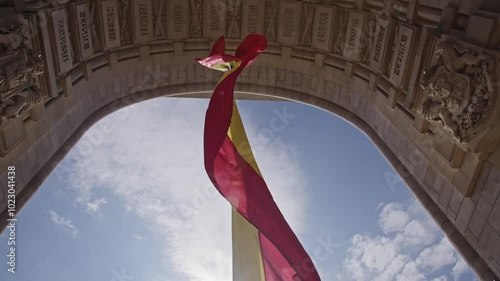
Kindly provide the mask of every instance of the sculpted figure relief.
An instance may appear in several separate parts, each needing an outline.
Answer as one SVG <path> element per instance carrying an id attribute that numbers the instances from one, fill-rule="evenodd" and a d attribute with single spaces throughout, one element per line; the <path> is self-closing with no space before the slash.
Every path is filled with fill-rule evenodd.
<path id="1" fill-rule="evenodd" d="M 240 38 L 241 34 L 241 10 L 242 0 L 233 0 L 228 2 L 228 19 L 227 23 L 228 37 L 231 38 Z"/>
<path id="2" fill-rule="evenodd" d="M 333 49 L 334 53 L 338 54 L 342 54 L 343 52 L 345 35 L 347 26 L 347 17 L 345 9 L 341 8 L 336 9 L 336 14 L 333 27 L 334 29 L 333 37 L 334 39 L 334 44 Z"/>
<path id="3" fill-rule="evenodd" d="M 372 47 L 374 43 L 375 37 L 374 39 L 377 23 L 377 19 L 374 13 L 369 13 L 364 30 L 363 43 L 362 47 L 361 62 L 368 64 L 370 64 L 369 63 Z"/>
<path id="4" fill-rule="evenodd" d="M 91 0 L 89 4 L 90 14 L 90 18 L 92 23 L 90 27 L 91 31 L 92 40 L 93 48 L 93 52 L 96 53 L 100 51 L 101 49 L 100 41 L 98 35 L 96 27 L 97 27 L 97 20 L 98 14 L 96 4 L 97 4 L 97 0 Z"/>
<path id="5" fill-rule="evenodd" d="M 119 9 L 118 7 L 119 12 L 120 32 L 120 37 L 122 46 L 123 45 L 130 44 L 132 40 L 131 39 L 131 24 L 130 12 L 131 14 L 130 5 L 130 0 L 119 0 Z"/>
<path id="6" fill-rule="evenodd" d="M 265 36 L 268 40 L 272 41 L 276 41 L 277 37 L 277 26 L 278 8 L 279 10 L 278 1 L 276 0 L 267 0 L 266 2 L 265 11 L 266 9 L 265 16 Z"/>
<path id="7" fill-rule="evenodd" d="M 306 2 L 303 6 L 303 16 L 301 20 L 301 26 L 302 31 L 300 39 L 300 44 L 303 45 L 307 45 L 311 44 L 312 40 L 312 28 L 314 17 L 315 8 L 314 5 L 307 3 Z"/>
<path id="8" fill-rule="evenodd" d="M 487 117 L 488 111 L 492 105 L 494 97 L 494 90 L 489 76 L 494 67 L 494 60 L 480 53 L 467 49 L 462 49 L 448 42 L 442 42 L 437 45 L 436 50 L 437 62 L 422 73 L 420 85 L 427 97 L 419 111 L 426 120 L 440 122 L 445 129 L 452 133 L 456 140 L 462 143 L 467 143 L 475 134 L 483 122 Z"/>
<path id="9" fill-rule="evenodd" d="M 21 15 L 10 15 L 4 17 L 0 19 L 0 54 L 2 53 L 9 52 L 19 47 L 26 40 L 29 35 L 29 28 L 25 23 Z"/>
<path id="10" fill-rule="evenodd" d="M 191 19 L 190 32 L 190 37 L 202 37 L 203 33 L 202 25 L 203 15 L 203 1 L 197 0 L 190 0 L 190 15 Z"/>
<path id="11" fill-rule="evenodd" d="M 43 97 L 36 83 L 36 77 L 43 74 L 44 63 L 40 56 L 33 53 L 33 51 L 23 46 L 15 50 L 4 54 L 0 58 L 0 102 L 1 120 L 6 119 L 14 118 L 29 108 L 31 105 L 41 101 Z"/>
<path id="12" fill-rule="evenodd" d="M 166 30 L 165 24 L 166 22 L 165 7 L 166 1 L 160 0 L 155 0 L 153 7 L 154 27 L 153 25 L 154 38 L 158 40 L 160 39 L 164 39 L 166 38 L 166 34 L 165 30 Z"/>

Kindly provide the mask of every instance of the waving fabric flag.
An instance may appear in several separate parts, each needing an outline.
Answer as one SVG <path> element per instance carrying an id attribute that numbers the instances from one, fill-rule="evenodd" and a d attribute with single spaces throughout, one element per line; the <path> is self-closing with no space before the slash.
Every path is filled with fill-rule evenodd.
<path id="1" fill-rule="evenodd" d="M 218 190 L 232 205 L 233 269 L 233 281 L 320 281 L 320 278 L 311 260 L 283 216 L 275 202 L 265 182 L 254 158 L 234 99 L 234 88 L 237 77 L 267 46 L 267 40 L 262 35 L 250 34 L 238 47 L 234 56 L 225 54 L 225 42 L 223 36 L 215 43 L 208 58 L 197 60 L 204 66 L 224 72 L 212 95 L 206 115 L 204 139 L 205 168 L 210 179 Z"/>

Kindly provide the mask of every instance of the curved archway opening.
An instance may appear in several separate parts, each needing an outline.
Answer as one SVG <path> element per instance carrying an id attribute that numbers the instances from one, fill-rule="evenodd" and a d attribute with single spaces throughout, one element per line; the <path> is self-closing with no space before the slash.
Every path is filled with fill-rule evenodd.
<path id="1" fill-rule="evenodd" d="M 41 230 L 63 231 L 45 235 L 53 243 L 39 243 L 48 251 L 54 247 L 60 262 L 79 250 L 86 254 L 112 254 L 107 262 L 88 266 L 100 266 L 105 279 L 117 279 L 116 275 L 152 280 L 156 277 L 153 264 L 167 260 L 173 271 L 166 278 L 181 280 L 187 275 L 175 275 L 174 271 L 202 278 L 212 274 L 212 280 L 225 276 L 229 277 L 229 207 L 209 186 L 202 167 L 201 154 L 202 121 L 205 101 L 196 99 L 194 107 L 174 107 L 168 104 L 171 100 L 160 98 L 122 109 L 96 123 L 79 141 L 46 182 L 47 197 L 39 201 L 40 191 L 24 212 L 29 213 L 32 204 Z M 396 174 L 366 137 L 343 121 L 311 107 L 293 103 L 247 103 L 241 108 L 257 158 L 275 197 L 311 255 L 316 258 L 324 280 L 335 280 L 340 273 L 340 280 L 370 280 L 391 270 L 404 277 L 427 273 L 426 279 L 441 278 L 443 270 L 452 278 L 453 267 L 459 269 L 458 256 L 436 231 L 428 217 L 419 211 L 407 190 L 395 184 Z M 448 262 L 442 268 L 426 259 L 419 256 L 448 253 Z M 62 250 L 64 244 L 55 246 L 55 240 L 77 246 L 71 250 Z M 129 260 L 126 255 L 134 255 L 138 264 L 149 264 L 142 269 Z M 71 138 L 77 138 L 87 129 L 83 126 Z M 36 200 L 47 204 L 35 210 Z M 86 122 L 94 123 L 100 116 L 95 115 Z M 131 252 L 125 253 L 122 245 L 129 245 Z M 188 167 L 197 167 L 199 172 L 186 171 Z M 94 236 L 81 240 L 85 232 Z M 71 200 L 62 200 L 60 196 L 72 196 Z M 120 107 L 110 104 L 108 110 Z M 221 235 L 221 229 L 226 229 L 225 236 Z M 38 232 L 36 238 L 45 237 Z"/>

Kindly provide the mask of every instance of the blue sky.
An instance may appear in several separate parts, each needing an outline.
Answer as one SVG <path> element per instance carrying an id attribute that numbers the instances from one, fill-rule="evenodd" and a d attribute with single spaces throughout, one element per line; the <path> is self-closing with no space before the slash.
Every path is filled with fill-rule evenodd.
<path id="1" fill-rule="evenodd" d="M 0 272 L 0 280 L 145 281 L 232 281 L 231 263 L 230 206 L 211 186 L 203 168 L 202 142 L 204 115 L 209 100 L 195 99 L 159 98 L 131 106 L 110 115 L 93 126 L 70 152 L 18 216 L 17 241 L 18 249 L 17 269 L 15 274 L 8 273 L 6 264 Z M 399 280 L 437 280 L 474 280 L 472 273 L 401 182 L 394 184 L 395 173 L 380 153 L 364 134 L 346 122 L 326 112 L 303 104 L 287 102 L 239 101 L 240 111 L 259 166 L 280 208 L 315 262 L 323 280 Z M 7 253 L 6 232 L 0 236 L 0 253 Z M 290 119 L 282 120 L 282 115 L 289 115 Z"/>

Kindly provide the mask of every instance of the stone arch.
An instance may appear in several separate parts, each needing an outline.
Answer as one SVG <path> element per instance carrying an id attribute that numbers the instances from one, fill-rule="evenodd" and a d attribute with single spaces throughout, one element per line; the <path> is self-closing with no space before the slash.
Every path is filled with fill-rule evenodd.
<path id="1" fill-rule="evenodd" d="M 463 48 L 484 53 L 494 62 L 498 57 L 498 42 L 477 37 L 469 27 L 485 20 L 480 11 L 472 13 L 471 7 L 444 7 L 410 1 L 354 1 L 348 0 L 307 2 L 247 1 L 255 4 L 257 13 L 268 11 L 254 29 L 265 33 L 270 42 L 268 50 L 240 77 L 236 90 L 240 93 L 262 94 L 301 102 L 321 108 L 339 116 L 362 130 L 376 145 L 466 260 L 479 278 L 490 281 L 500 274 L 500 212 L 499 187 L 496 183 L 500 180 L 499 119 L 500 106 L 494 89 L 490 110 L 473 138 L 467 143 L 460 143 L 438 122 L 429 122 L 420 115 L 418 110 L 426 96 L 419 86 L 422 71 L 430 65 L 447 66 L 433 58 L 439 42 L 451 42 L 458 52 L 453 61 L 461 63 L 460 52 Z M 251 26 L 253 7 L 245 6 L 238 10 L 240 17 L 234 20 L 235 7 L 216 0 L 199 1 L 169 0 L 166 5 L 181 4 L 180 15 L 164 15 L 172 24 L 162 28 L 152 23 L 147 31 L 156 37 L 141 38 L 135 28 L 122 29 L 123 40 L 117 45 L 106 39 L 95 37 L 101 44 L 99 51 L 86 54 L 81 40 L 74 45 L 75 61 L 67 64 L 61 44 L 53 33 L 60 31 L 55 21 L 65 17 L 60 8 L 47 7 L 37 11 L 34 17 L 41 24 L 35 31 L 41 38 L 33 38 L 33 49 L 43 55 L 46 66 L 40 85 L 45 96 L 43 101 L 30 105 L 15 118 L 5 119 L 0 125 L 0 179 L 2 183 L 0 207 L 3 228 L 7 218 L 6 197 L 7 167 L 12 164 L 18 168 L 17 184 L 18 208 L 25 204 L 53 169 L 87 129 L 99 119 L 122 106 L 154 97 L 183 94 L 206 95 L 213 90 L 219 74 L 197 65 L 194 58 L 205 56 L 209 51 L 211 43 L 220 33 L 228 35 L 227 48 L 233 51 Z M 157 1 L 136 1 L 154 7 L 145 17 L 153 20 Z M 106 24 L 98 17 L 90 28 L 103 29 Z M 489 78 L 493 88 L 498 80 L 498 71 L 494 70 Z M 213 13 L 224 17 L 225 25 L 208 17 Z M 124 28 L 137 22 L 118 21 L 114 21 Z M 73 22 L 71 32 L 79 35 L 78 22 Z M 465 33 L 463 40 L 445 33 Z M 436 16 L 442 13 L 452 13 L 449 18 Z M 337 23 L 344 28 L 339 31 L 333 30 Z M 69 42 L 69 36 L 63 32 L 59 34 Z M 106 6 L 116 0 L 106 0 Z M 182 25 L 176 25 L 176 20 L 182 20 Z M 370 23 L 377 28 L 370 31 Z M 380 33 L 384 26 L 388 33 Z M 321 20 L 332 23 L 322 25 Z M 442 86 L 445 91 L 455 91 Z"/>

